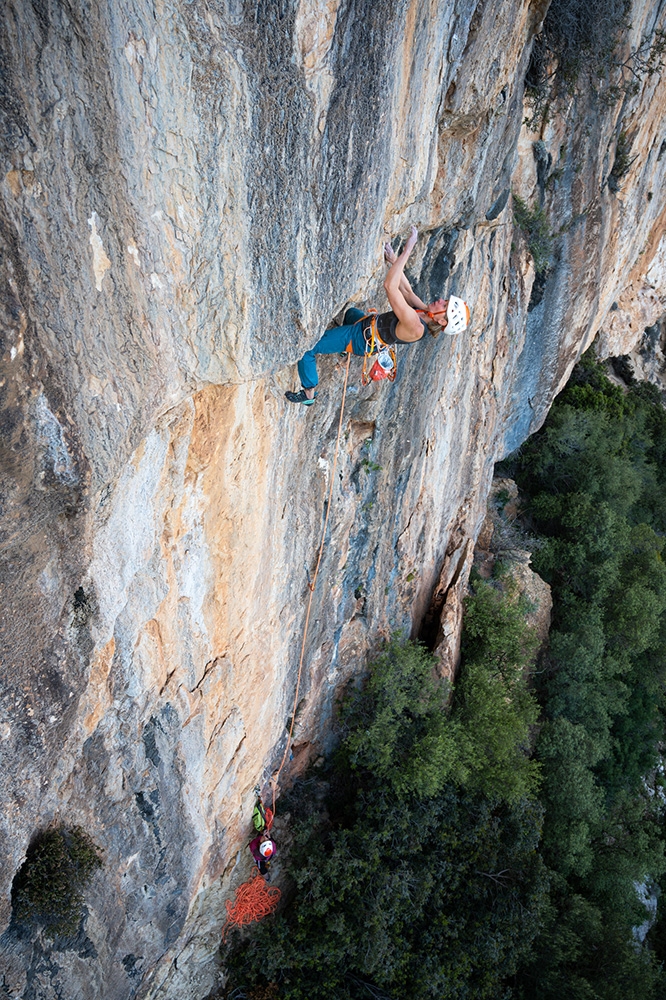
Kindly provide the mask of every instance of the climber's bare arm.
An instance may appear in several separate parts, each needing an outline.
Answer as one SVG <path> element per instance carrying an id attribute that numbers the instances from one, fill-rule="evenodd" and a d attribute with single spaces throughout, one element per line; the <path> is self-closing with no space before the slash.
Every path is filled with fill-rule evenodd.
<path id="1" fill-rule="evenodd" d="M 427 309 L 426 305 L 414 292 L 403 270 L 400 285 L 400 289 L 408 305 L 416 309 Z M 398 259 L 396 254 L 390 242 L 387 242 L 384 246 L 384 253 L 385 259 L 389 265 L 393 265 Z"/>
<path id="2" fill-rule="evenodd" d="M 410 235 L 401 254 L 392 263 L 384 282 L 384 287 L 392 309 L 398 318 L 396 334 L 401 341 L 412 342 L 420 339 L 423 335 L 423 326 L 416 312 L 414 306 L 410 305 L 401 287 L 404 276 L 404 268 L 418 237 L 417 229 L 412 225 Z"/>

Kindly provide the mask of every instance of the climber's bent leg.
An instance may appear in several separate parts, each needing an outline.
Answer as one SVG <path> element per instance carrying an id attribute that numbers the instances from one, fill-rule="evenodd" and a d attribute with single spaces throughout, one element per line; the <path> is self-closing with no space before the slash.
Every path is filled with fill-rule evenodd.
<path id="1" fill-rule="evenodd" d="M 332 354 L 344 352 L 348 344 L 352 342 L 354 353 L 364 354 L 363 346 L 364 342 L 361 324 L 357 323 L 328 329 L 311 350 L 307 351 L 303 357 L 298 363 L 298 371 L 301 384 L 305 390 L 313 389 L 319 384 L 315 355 L 320 354 Z M 362 347 L 359 352 L 358 347 Z"/>

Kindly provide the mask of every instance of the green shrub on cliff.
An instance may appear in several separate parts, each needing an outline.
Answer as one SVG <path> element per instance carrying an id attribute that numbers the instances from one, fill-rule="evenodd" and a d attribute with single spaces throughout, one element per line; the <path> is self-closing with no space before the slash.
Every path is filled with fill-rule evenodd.
<path id="1" fill-rule="evenodd" d="M 611 108 L 621 101 L 638 93 L 645 79 L 663 70 L 666 51 L 666 31 L 653 23 L 636 44 L 629 49 L 631 0 L 551 0 L 540 32 L 534 39 L 525 80 L 525 94 L 532 110 L 525 123 L 536 131 L 547 120 L 552 102 L 562 95 L 589 88 L 598 96 L 597 110 Z M 611 190 L 617 190 L 617 183 L 628 160 L 620 147 L 617 170 L 609 178 Z"/>
<path id="2" fill-rule="evenodd" d="M 525 202 L 515 194 L 513 195 L 514 217 L 515 221 L 524 234 L 527 241 L 529 251 L 533 259 L 535 271 L 538 276 L 544 275 L 550 270 L 553 247 L 553 234 L 545 210 L 538 205 L 531 209 Z"/>
<path id="3" fill-rule="evenodd" d="M 628 62 L 631 71 L 624 86 L 614 81 L 623 80 L 622 63 L 616 54 L 622 38 L 626 36 L 629 25 L 630 0 L 551 0 L 540 34 L 534 39 L 525 81 L 526 96 L 532 107 L 532 114 L 528 121 L 531 129 L 546 120 L 549 102 L 562 91 L 574 92 L 581 78 L 592 81 L 593 86 L 603 79 L 607 86 L 606 94 L 612 97 L 612 103 L 621 98 L 622 94 L 631 89 L 633 81 L 657 68 L 652 50 L 659 50 L 661 39 L 658 31 L 654 40 L 645 42 Z"/>
<path id="4" fill-rule="evenodd" d="M 619 33 L 629 28 L 630 0 L 552 0 L 542 28 L 545 42 L 558 59 L 560 73 L 569 81 L 575 81 L 583 68 L 600 75 L 611 70 Z"/>
<path id="5" fill-rule="evenodd" d="M 72 828 L 58 827 L 41 834 L 29 847 L 26 859 L 15 877 L 12 892 L 13 917 L 20 923 L 37 923 L 43 926 L 48 936 L 71 935 L 76 932 L 83 910 L 83 890 L 95 869 L 102 865 L 100 851 L 86 832 L 79 827 Z"/>

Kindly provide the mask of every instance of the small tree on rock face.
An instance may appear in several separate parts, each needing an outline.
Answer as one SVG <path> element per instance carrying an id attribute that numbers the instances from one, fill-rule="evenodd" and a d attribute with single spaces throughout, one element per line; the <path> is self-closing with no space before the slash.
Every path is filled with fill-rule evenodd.
<path id="1" fill-rule="evenodd" d="M 75 934 L 81 917 L 84 902 L 82 892 L 95 869 L 102 866 L 100 850 L 85 831 L 78 827 L 71 828 L 57 827 L 42 833 L 29 847 L 25 861 L 15 876 L 12 892 L 12 902 L 14 917 L 17 922 L 27 924 L 42 924 L 48 936 Z"/>
<path id="2" fill-rule="evenodd" d="M 620 32 L 627 30 L 630 7 L 630 0 L 552 0 L 543 27 L 543 32 L 548 46 L 558 59 L 562 75 L 569 81 L 574 81 L 584 68 L 597 73 L 609 70 L 613 63 L 613 58 Z"/>
<path id="3" fill-rule="evenodd" d="M 629 48 L 631 0 L 552 0 L 541 30 L 534 40 L 525 81 L 525 92 L 531 111 L 525 122 L 531 130 L 537 130 L 547 121 L 554 103 L 565 94 L 572 94 L 586 84 L 596 92 L 599 110 L 612 107 L 625 98 L 636 95 L 640 90 L 642 81 L 663 69 L 666 55 L 666 31 L 654 27 L 633 47 Z M 610 186 L 619 179 L 611 175 Z"/>
<path id="4" fill-rule="evenodd" d="M 514 215 L 515 222 L 524 234 L 533 259 L 535 272 L 539 276 L 546 276 L 551 267 L 551 259 L 553 251 L 553 234 L 545 211 L 542 207 L 536 206 L 532 209 L 520 198 L 514 193 L 513 197 Z"/>

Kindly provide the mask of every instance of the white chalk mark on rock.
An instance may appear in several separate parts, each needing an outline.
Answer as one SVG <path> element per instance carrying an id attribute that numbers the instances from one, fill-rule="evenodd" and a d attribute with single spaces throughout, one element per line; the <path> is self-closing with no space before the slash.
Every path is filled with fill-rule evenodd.
<path id="1" fill-rule="evenodd" d="M 141 265 L 140 262 L 139 253 L 137 247 L 133 244 L 127 245 L 127 252 L 133 260 L 135 265 L 140 269 Z"/>
<path id="2" fill-rule="evenodd" d="M 104 250 L 102 241 L 97 231 L 97 226 L 98 218 L 97 214 L 94 210 L 88 222 L 91 228 L 91 234 L 89 242 L 92 248 L 93 254 L 93 269 L 95 276 L 96 287 L 98 291 L 102 291 L 102 282 L 106 272 L 111 266 L 111 262 Z"/>
<path id="3" fill-rule="evenodd" d="M 50 409 L 46 397 L 41 392 L 35 401 L 33 414 L 37 433 L 44 447 L 47 460 L 52 464 L 54 474 L 62 482 L 68 485 L 75 485 L 78 481 L 78 475 L 68 448 L 64 430 L 57 418 Z"/>

